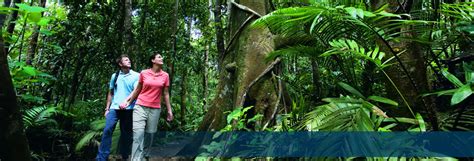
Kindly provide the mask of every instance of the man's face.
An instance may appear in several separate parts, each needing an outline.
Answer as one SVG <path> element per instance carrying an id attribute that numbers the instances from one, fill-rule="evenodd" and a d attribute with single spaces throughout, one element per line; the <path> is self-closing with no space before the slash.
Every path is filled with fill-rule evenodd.
<path id="1" fill-rule="evenodd" d="M 131 62 L 129 58 L 127 57 L 122 57 L 121 60 L 120 64 L 119 62 L 120 67 L 124 67 L 131 68 Z"/>

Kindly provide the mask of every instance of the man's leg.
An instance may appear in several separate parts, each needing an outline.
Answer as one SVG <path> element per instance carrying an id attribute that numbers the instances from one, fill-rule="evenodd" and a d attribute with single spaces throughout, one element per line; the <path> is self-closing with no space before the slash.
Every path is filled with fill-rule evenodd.
<path id="1" fill-rule="evenodd" d="M 98 153 L 96 159 L 98 161 L 104 161 L 108 160 L 108 159 L 110 152 L 111 147 L 112 139 L 113 132 L 118 119 L 116 114 L 115 110 L 110 110 L 106 117 L 106 121 L 104 130 L 103 131 L 102 139 L 99 148 Z"/>
<path id="2" fill-rule="evenodd" d="M 130 155 L 132 140 L 132 118 L 133 110 L 119 110 L 121 111 L 117 111 L 118 118 L 120 119 L 120 129 L 121 131 L 119 144 L 120 150 L 120 154 L 122 155 L 122 159 L 128 159 L 129 154 Z"/>
<path id="3" fill-rule="evenodd" d="M 132 161 L 141 161 L 143 157 L 143 145 L 144 135 L 146 123 L 147 115 L 144 108 L 146 108 L 139 105 L 135 105 L 133 112 L 133 141 L 132 146 L 131 157 Z"/>

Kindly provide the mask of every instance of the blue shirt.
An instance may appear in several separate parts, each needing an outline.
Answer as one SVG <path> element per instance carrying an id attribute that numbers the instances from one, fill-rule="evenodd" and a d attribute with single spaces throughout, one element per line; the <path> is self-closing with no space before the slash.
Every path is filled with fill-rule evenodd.
<path id="1" fill-rule="evenodd" d="M 115 72 L 112 76 L 109 85 L 109 89 L 112 90 L 113 88 L 113 97 L 111 103 L 110 109 L 120 109 L 119 105 L 124 102 L 126 98 L 130 95 L 136 86 L 137 86 L 139 77 L 139 73 L 136 72 L 132 70 L 131 70 L 126 74 L 121 71 L 119 73 L 119 77 L 118 75 L 116 83 L 117 85 L 115 89 L 114 90 L 114 81 L 115 77 Z M 129 110 L 133 109 L 133 107 L 135 103 L 135 101 L 134 101 L 125 109 Z"/>

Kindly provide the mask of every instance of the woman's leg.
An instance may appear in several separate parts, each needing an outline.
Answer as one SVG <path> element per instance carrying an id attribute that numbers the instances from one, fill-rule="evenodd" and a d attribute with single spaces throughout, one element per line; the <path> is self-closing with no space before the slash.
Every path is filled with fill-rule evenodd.
<path id="1" fill-rule="evenodd" d="M 160 118 L 161 109 L 149 108 L 149 114 L 145 130 L 147 134 L 144 136 L 147 136 L 146 143 L 145 142 L 146 148 L 145 146 L 146 151 L 144 155 L 149 156 L 152 145 L 153 145 L 155 133 L 157 132 L 159 120 Z"/>
<path id="2" fill-rule="evenodd" d="M 143 157 L 143 147 L 144 135 L 147 117 L 147 114 L 145 109 L 146 108 L 139 105 L 135 105 L 133 112 L 133 139 L 131 157 L 132 161 L 141 161 Z"/>

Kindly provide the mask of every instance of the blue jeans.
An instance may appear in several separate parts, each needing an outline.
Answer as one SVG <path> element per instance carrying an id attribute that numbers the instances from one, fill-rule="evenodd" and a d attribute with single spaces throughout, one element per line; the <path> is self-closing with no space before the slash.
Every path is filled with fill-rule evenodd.
<path id="1" fill-rule="evenodd" d="M 110 152 L 112 142 L 112 138 L 113 132 L 119 119 L 120 121 L 120 139 L 118 144 L 118 148 L 121 155 L 123 159 L 127 159 L 131 151 L 132 137 L 132 118 L 133 110 L 110 110 L 106 117 L 105 127 L 103 131 L 102 140 L 98 152 L 96 159 L 98 161 L 104 161 L 108 160 Z"/>

